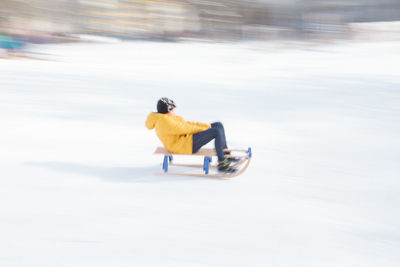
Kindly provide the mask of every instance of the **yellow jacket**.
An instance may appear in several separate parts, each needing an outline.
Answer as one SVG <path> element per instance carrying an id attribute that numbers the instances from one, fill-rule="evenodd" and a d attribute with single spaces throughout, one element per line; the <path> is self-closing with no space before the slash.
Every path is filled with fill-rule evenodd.
<path id="1" fill-rule="evenodd" d="M 155 128 L 156 134 L 163 144 L 170 152 L 180 154 L 192 154 L 193 138 L 193 134 L 206 130 L 212 126 L 210 124 L 195 122 L 190 122 L 186 121 L 181 117 L 171 114 L 164 114 L 152 112 L 148 116 L 146 122 L 146 127 L 151 130 Z"/>

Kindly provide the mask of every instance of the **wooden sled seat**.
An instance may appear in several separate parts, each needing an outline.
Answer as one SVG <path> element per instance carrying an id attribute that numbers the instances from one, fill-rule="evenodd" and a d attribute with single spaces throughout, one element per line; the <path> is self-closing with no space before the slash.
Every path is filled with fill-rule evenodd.
<path id="1" fill-rule="evenodd" d="M 208 157 L 217 156 L 215 149 L 205 148 L 200 149 L 198 152 L 191 154 L 181 154 L 169 152 L 166 148 L 162 147 L 157 147 L 157 148 L 154 153 L 155 154 L 161 154 L 169 156 L 176 155 L 189 155 L 206 156 Z"/>

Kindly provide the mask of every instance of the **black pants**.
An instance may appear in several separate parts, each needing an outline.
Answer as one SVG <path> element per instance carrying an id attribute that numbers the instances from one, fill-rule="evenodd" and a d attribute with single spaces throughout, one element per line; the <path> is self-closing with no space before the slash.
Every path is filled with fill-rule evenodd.
<path id="1" fill-rule="evenodd" d="M 219 122 L 216 122 L 211 124 L 211 128 L 193 135 L 193 153 L 195 153 L 202 147 L 207 144 L 212 140 L 215 139 L 215 147 L 217 154 L 219 162 L 225 159 L 223 149 L 227 148 L 225 133 L 223 125 Z"/>

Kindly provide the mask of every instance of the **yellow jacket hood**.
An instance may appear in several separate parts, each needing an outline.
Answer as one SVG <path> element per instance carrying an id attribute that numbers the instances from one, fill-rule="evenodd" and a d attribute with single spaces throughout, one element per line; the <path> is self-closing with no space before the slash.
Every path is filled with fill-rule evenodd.
<path id="1" fill-rule="evenodd" d="M 159 113 L 151 112 L 148 116 L 145 124 L 148 129 L 151 130 L 155 128 L 157 122 L 164 114 Z"/>

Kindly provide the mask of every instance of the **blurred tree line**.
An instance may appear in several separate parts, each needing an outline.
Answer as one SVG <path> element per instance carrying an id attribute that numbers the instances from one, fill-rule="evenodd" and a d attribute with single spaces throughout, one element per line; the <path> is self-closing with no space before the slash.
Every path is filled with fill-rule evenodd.
<path id="1" fill-rule="evenodd" d="M 242 1 L 228 0 L 73 0 L 0 0 L 0 31 L 5 32 L 9 31 L 21 34 L 30 34 L 37 37 L 49 35 L 92 34 L 117 37 L 127 39 L 148 39 L 175 40 L 181 38 L 199 38 L 215 40 L 224 40 L 302 38 L 348 38 L 348 23 L 378 21 L 400 21 L 400 0 L 355 0 L 351 1 L 331 0 L 246 0 Z"/>

